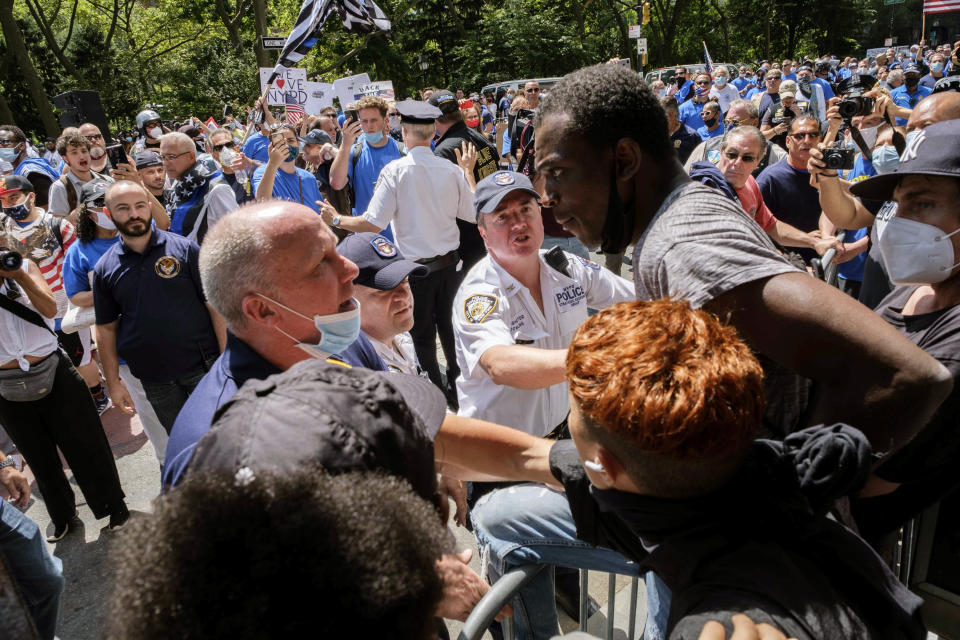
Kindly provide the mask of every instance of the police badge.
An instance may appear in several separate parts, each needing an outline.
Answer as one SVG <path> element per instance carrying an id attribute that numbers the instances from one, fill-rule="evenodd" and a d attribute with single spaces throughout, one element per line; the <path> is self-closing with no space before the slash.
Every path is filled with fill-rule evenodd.
<path id="1" fill-rule="evenodd" d="M 178 259 L 171 255 L 165 255 L 158 259 L 155 264 L 155 273 L 162 278 L 169 279 L 176 277 L 179 274 L 181 266 Z"/>
<path id="2" fill-rule="evenodd" d="M 497 307 L 497 299 L 489 295 L 479 294 L 468 297 L 464 304 L 464 311 L 467 321 L 472 324 L 478 324 L 484 321 L 489 314 Z"/>

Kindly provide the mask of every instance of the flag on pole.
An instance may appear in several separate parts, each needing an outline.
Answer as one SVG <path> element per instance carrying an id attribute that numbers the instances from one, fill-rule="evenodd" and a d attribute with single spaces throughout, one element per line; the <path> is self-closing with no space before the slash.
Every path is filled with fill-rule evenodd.
<path id="1" fill-rule="evenodd" d="M 297 124 L 305 115 L 305 111 L 296 98 L 292 93 L 289 92 L 285 94 L 285 106 L 286 122 L 290 124 Z"/>
<path id="2" fill-rule="evenodd" d="M 706 43 L 703 40 L 703 52 L 705 67 L 705 72 L 712 76 L 713 70 L 713 62 L 708 51 Z"/>
<path id="3" fill-rule="evenodd" d="M 305 0 L 302 6 L 294 26 L 285 43 L 273 73 L 267 84 L 271 85 L 276 78 L 281 75 L 286 68 L 296 65 L 316 43 L 324 26 L 332 12 L 336 11 L 347 31 L 358 33 L 368 33 L 377 29 L 390 32 L 391 22 L 373 0 Z"/>
<path id="4" fill-rule="evenodd" d="M 945 12 L 960 11 L 960 0 L 924 0 L 923 7 L 923 14 L 943 13 Z"/>

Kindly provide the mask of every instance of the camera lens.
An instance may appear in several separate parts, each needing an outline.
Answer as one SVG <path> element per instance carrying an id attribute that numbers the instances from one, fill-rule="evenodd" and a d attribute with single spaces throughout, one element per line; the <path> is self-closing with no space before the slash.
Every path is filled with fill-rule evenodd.
<path id="1" fill-rule="evenodd" d="M 14 271 L 21 268 L 23 259 L 18 253 L 11 251 L 3 251 L 0 255 L 0 268 L 6 271 Z"/>

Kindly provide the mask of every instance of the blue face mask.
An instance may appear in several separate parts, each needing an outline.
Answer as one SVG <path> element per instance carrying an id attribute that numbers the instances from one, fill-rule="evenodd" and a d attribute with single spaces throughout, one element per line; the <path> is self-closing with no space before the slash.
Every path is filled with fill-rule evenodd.
<path id="1" fill-rule="evenodd" d="M 944 63 L 942 62 L 936 62 L 932 64 L 931 64 L 930 68 L 931 72 L 938 73 L 942 72 L 944 67 Z"/>
<path id="2" fill-rule="evenodd" d="M 379 131 L 375 133 L 364 133 L 363 136 L 365 140 L 368 144 L 376 144 L 380 142 L 383 138 L 383 131 Z"/>
<path id="3" fill-rule="evenodd" d="M 286 160 L 287 162 L 294 160 L 298 155 L 300 150 L 300 146 L 287 145 L 289 154 Z"/>
<path id="4" fill-rule="evenodd" d="M 0 148 L 0 160 L 6 161 L 11 163 L 18 157 L 19 153 L 16 149 L 16 147 L 11 148 Z"/>
<path id="5" fill-rule="evenodd" d="M 312 319 L 314 325 L 321 335 L 320 341 L 316 344 L 300 342 L 276 326 L 278 331 L 295 342 L 295 346 L 314 358 L 319 359 L 325 359 L 329 356 L 341 353 L 354 343 L 359 335 L 361 327 L 360 304 L 355 298 L 351 298 L 354 308 L 348 311 L 326 315 L 314 315 Z M 312 320 L 310 318 L 262 294 L 257 294 L 288 311 L 307 320 Z"/>
<path id="6" fill-rule="evenodd" d="M 877 148 L 872 151 L 872 165 L 880 175 L 891 173 L 897 169 L 900 159 L 895 147 L 887 144 Z"/>
<path id="7" fill-rule="evenodd" d="M 3 213 L 18 222 L 25 220 L 28 216 L 31 210 L 28 203 L 24 202 L 10 207 L 3 207 Z"/>
<path id="8" fill-rule="evenodd" d="M 905 139 L 905 147 L 910 148 L 913 140 L 921 133 L 921 129 L 916 129 L 906 134 Z"/>

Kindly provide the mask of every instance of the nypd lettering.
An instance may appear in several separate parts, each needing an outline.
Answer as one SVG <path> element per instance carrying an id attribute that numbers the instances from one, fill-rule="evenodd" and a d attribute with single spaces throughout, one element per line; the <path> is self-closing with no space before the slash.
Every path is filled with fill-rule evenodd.
<path id="1" fill-rule="evenodd" d="M 565 313 L 579 304 L 585 297 L 585 291 L 582 285 L 576 283 L 565 286 L 561 289 L 555 289 L 555 295 L 558 307 L 561 313 Z"/>
<path id="2" fill-rule="evenodd" d="M 494 296 L 483 294 L 477 294 L 467 298 L 464 303 L 464 313 L 468 322 L 472 324 L 478 324 L 483 322 L 494 310 L 497 306 L 498 301 Z"/>

